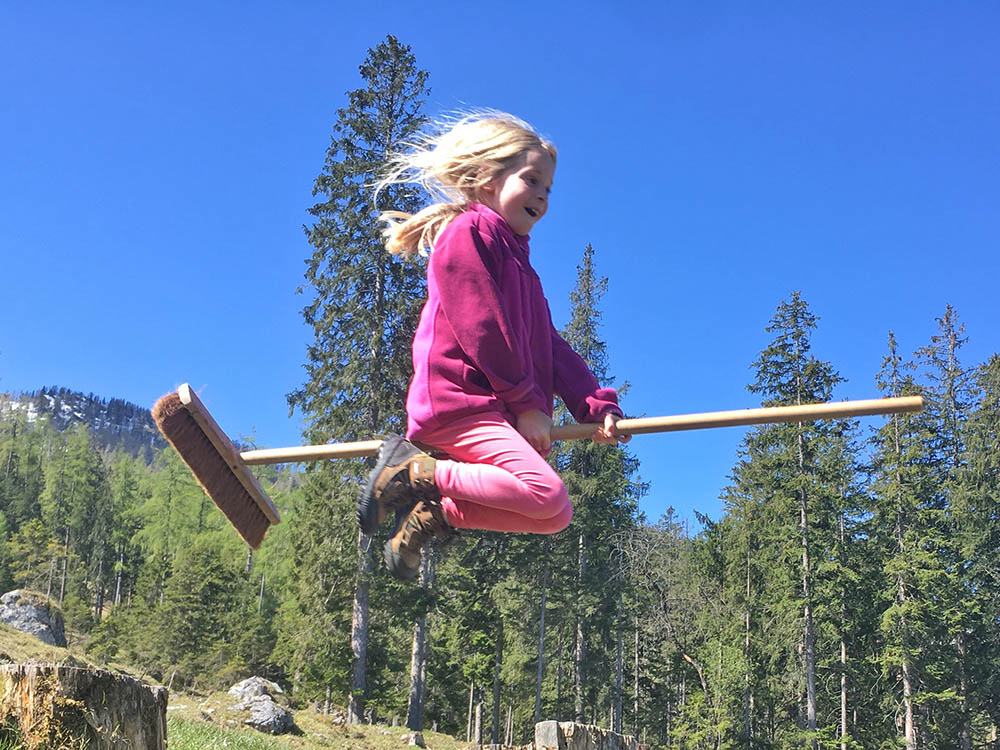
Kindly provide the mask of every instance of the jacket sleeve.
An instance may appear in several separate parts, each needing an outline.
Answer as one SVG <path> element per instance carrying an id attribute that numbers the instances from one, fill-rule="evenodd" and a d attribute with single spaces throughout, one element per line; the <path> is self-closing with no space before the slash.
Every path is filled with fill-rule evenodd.
<path id="1" fill-rule="evenodd" d="M 584 360 L 552 327 L 551 333 L 554 371 L 554 384 L 556 393 L 560 396 L 576 420 L 582 423 L 601 422 L 607 414 L 613 413 L 623 417 L 623 413 L 618 404 L 616 390 L 609 388 L 601 388 Z"/>
<path id="2" fill-rule="evenodd" d="M 485 376 L 493 393 L 503 401 L 515 416 L 531 409 L 551 411 L 551 404 L 546 408 L 544 393 L 536 386 L 530 368 L 518 351 L 516 334 L 509 320 L 497 280 L 501 266 L 501 249 L 489 234 L 481 232 L 475 221 L 459 217 L 441 236 L 429 259 L 440 294 L 441 308 L 463 351 L 475 367 Z"/>

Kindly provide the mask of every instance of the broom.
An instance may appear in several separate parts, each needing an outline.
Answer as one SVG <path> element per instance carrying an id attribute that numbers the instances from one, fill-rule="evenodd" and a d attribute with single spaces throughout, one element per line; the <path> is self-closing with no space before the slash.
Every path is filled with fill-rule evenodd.
<path id="1" fill-rule="evenodd" d="M 336 458 L 351 458 L 375 456 L 381 444 L 380 440 L 247 451 L 240 453 L 215 421 L 187 383 L 160 398 L 152 409 L 153 418 L 163 435 L 177 451 L 204 490 L 251 548 L 258 548 L 270 526 L 280 522 L 278 511 L 248 467 L 252 465 L 317 461 Z M 622 436 L 720 427 L 808 421 L 920 411 L 923 407 L 922 396 L 889 398 L 749 409 L 619 420 L 616 427 Z M 598 424 L 570 424 L 552 428 L 553 441 L 591 438 Z"/>

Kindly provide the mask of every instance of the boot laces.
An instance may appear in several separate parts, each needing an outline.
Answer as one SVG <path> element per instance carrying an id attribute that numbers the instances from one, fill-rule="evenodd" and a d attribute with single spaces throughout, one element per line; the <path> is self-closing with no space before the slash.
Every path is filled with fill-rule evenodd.
<path id="1" fill-rule="evenodd" d="M 421 542 L 425 541 L 427 537 L 432 536 L 439 530 L 440 524 L 432 507 L 424 502 L 425 513 L 415 508 L 409 515 L 404 524 L 402 545 L 408 546 L 414 541 L 414 537 L 417 537 L 416 541 Z"/>

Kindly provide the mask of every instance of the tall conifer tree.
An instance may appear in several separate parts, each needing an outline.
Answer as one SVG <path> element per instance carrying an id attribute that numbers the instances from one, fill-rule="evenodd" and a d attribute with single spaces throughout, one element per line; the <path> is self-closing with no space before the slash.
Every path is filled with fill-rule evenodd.
<path id="1" fill-rule="evenodd" d="M 947 658 L 951 680 L 936 687 L 941 697 L 935 700 L 935 715 L 940 715 L 941 733 L 957 736 L 961 750 L 971 750 L 972 744 L 970 669 L 969 638 L 976 616 L 972 606 L 976 600 L 965 598 L 969 588 L 960 543 L 969 515 L 960 512 L 961 480 L 967 466 L 966 427 L 972 403 L 972 376 L 962 365 L 960 357 L 961 348 L 966 342 L 963 325 L 951 305 L 947 305 L 943 316 L 938 319 L 938 332 L 931 337 L 930 344 L 919 349 L 917 356 L 929 385 L 925 388 L 927 429 L 924 441 L 926 460 L 935 480 L 935 489 L 931 501 L 938 514 L 939 533 L 942 574 L 934 600 L 942 608 L 938 621 L 941 658 Z"/>
<path id="2" fill-rule="evenodd" d="M 994 354 L 977 369 L 975 384 L 977 398 L 969 416 L 966 432 L 967 462 L 960 474 L 956 495 L 956 505 L 965 518 L 961 534 L 961 558 L 966 564 L 967 596 L 975 599 L 974 610 L 977 616 L 972 634 L 969 663 L 975 666 L 972 680 L 975 708 L 988 714 L 994 727 L 1000 724 L 1000 710 L 997 699 L 1000 694 L 1000 598 L 1000 558 L 997 553 L 1000 548 L 1000 355 Z"/>
<path id="3" fill-rule="evenodd" d="M 928 497 L 932 483 L 923 454 L 922 440 L 923 420 L 920 416 L 898 414 L 891 417 L 873 438 L 872 489 L 875 510 L 874 538 L 881 541 L 879 553 L 884 577 L 881 597 L 885 602 L 880 624 L 883 645 L 880 660 L 884 671 L 896 687 L 886 703 L 900 706 L 899 738 L 908 750 L 916 748 L 919 720 L 918 703 L 927 656 L 921 646 L 928 638 L 927 607 L 921 597 L 927 581 L 933 578 L 937 562 L 934 554 L 921 543 L 934 527 L 933 512 L 928 513 Z M 877 380 L 880 391 L 887 397 L 911 395 L 920 391 L 899 355 L 894 335 L 890 331 L 887 354 Z"/>
<path id="4" fill-rule="evenodd" d="M 576 557 L 575 592 L 573 598 L 576 620 L 574 658 L 574 714 L 577 721 L 593 720 L 607 709 L 613 717 L 617 697 L 606 686 L 615 684 L 617 629 L 621 624 L 618 614 L 618 596 L 623 579 L 614 567 L 616 535 L 634 527 L 641 487 L 634 479 L 638 464 L 625 448 L 575 441 L 555 450 L 551 459 L 563 476 L 574 504 L 574 519 L 569 532 L 560 535 L 560 544 L 574 547 L 563 552 Z M 607 346 L 600 334 L 601 317 L 600 302 L 608 287 L 608 279 L 597 274 L 593 247 L 588 243 L 577 271 L 577 282 L 570 296 L 572 317 L 561 334 L 587 363 L 600 384 L 609 385 L 613 379 L 609 372 Z M 559 412 L 568 419 L 564 406 Z"/>
<path id="5" fill-rule="evenodd" d="M 424 290 L 424 275 L 419 265 L 396 262 L 385 252 L 377 219 L 383 209 L 417 212 L 420 198 L 406 186 L 389 186 L 372 201 L 372 187 L 387 156 L 411 139 L 425 122 L 421 112 L 428 74 L 418 68 L 410 48 L 391 35 L 370 51 L 359 69 L 364 86 L 348 93 L 348 105 L 339 109 L 325 163 L 312 191 L 320 200 L 309 210 L 315 220 L 306 233 L 314 250 L 305 270 L 310 296 L 302 315 L 315 334 L 305 363 L 308 381 L 288 398 L 291 406 L 301 410 L 307 422 L 306 437 L 311 443 L 369 438 L 402 428 L 404 396 L 411 370 L 409 348 Z M 353 501 L 365 467 L 361 462 L 329 462 L 312 468 L 307 479 L 295 559 L 298 596 L 285 622 L 295 633 L 296 646 L 284 658 L 315 689 L 348 690 L 350 721 L 362 721 L 368 666 L 368 622 L 372 575 L 371 539 L 362 534 L 352 543 Z M 349 641 L 352 649 L 346 654 L 338 645 Z"/>
<path id="6" fill-rule="evenodd" d="M 821 625 L 817 612 L 817 587 L 820 562 L 832 558 L 837 542 L 837 519 L 836 502 L 843 466 L 850 463 L 845 457 L 844 424 L 826 422 L 766 426 L 750 432 L 744 442 L 745 457 L 735 472 L 740 495 L 759 498 L 753 505 L 768 518 L 757 543 L 775 557 L 763 567 L 769 569 L 765 619 L 799 629 L 797 637 L 779 640 L 785 648 L 770 653 L 770 680 L 785 687 L 766 691 L 776 703 L 762 708 L 787 717 L 780 734 L 788 736 L 787 724 L 799 724 L 802 740 L 815 748 L 820 730 L 817 639 Z M 811 355 L 811 335 L 818 321 L 797 291 L 780 304 L 766 330 L 775 337 L 754 363 L 755 379 L 748 390 L 760 396 L 765 407 L 830 401 L 835 386 L 842 380 L 830 364 Z M 791 694 L 788 685 L 797 685 Z"/>

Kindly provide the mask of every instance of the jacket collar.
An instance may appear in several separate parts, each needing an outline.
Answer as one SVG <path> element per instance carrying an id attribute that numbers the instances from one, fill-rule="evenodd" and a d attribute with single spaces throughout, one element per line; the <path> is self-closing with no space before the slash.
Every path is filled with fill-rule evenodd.
<path id="1" fill-rule="evenodd" d="M 530 239 L 530 235 L 521 235 L 515 234 L 503 217 L 491 208 L 483 204 L 477 203 L 471 203 L 468 208 L 489 219 L 490 223 L 496 226 L 512 240 L 526 255 L 530 254 L 529 243 Z"/>

